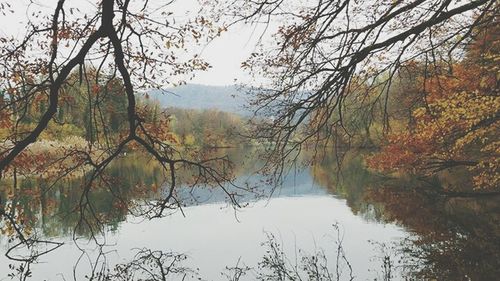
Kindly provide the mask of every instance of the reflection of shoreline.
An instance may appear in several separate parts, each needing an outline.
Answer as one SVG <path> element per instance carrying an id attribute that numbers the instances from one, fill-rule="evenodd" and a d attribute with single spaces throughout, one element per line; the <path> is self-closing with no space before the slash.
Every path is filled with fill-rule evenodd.
<path id="1" fill-rule="evenodd" d="M 348 155 L 343 163 L 340 178 L 331 174 L 336 168 L 336 162 L 326 158 L 321 165 L 311 168 L 315 181 L 345 199 L 353 212 L 369 220 L 390 223 L 395 223 L 416 234 L 414 238 L 398 246 L 399 250 L 407 253 L 405 262 L 419 264 L 413 270 L 409 270 L 410 278 L 446 280 L 466 280 L 464 276 L 468 276 L 473 280 L 493 280 L 500 275 L 500 201 L 498 196 L 484 195 L 479 193 L 455 192 L 443 194 L 439 186 L 430 186 L 426 183 L 409 178 L 384 179 L 370 172 L 364 167 L 361 157 Z"/>
<path id="2" fill-rule="evenodd" d="M 282 188 L 275 190 L 271 201 L 266 197 L 256 203 L 252 193 L 239 197 L 242 203 L 251 203 L 248 210 L 252 211 L 255 204 L 274 204 L 280 201 L 292 201 L 296 209 L 305 200 L 327 198 L 339 200 L 347 213 L 355 219 L 380 225 L 397 225 L 414 234 L 415 238 L 399 245 L 399 250 L 408 253 L 407 258 L 414 258 L 426 267 L 418 267 L 408 272 L 420 279 L 429 277 L 447 280 L 460 280 L 461 275 L 446 275 L 457 267 L 461 267 L 460 274 L 493 276 L 500 268 L 497 262 L 500 258 L 495 252 L 500 250 L 495 244 L 499 239 L 500 209 L 498 200 L 482 197 L 452 198 L 422 191 L 418 181 L 395 179 L 387 180 L 365 169 L 359 154 L 345 158 L 341 173 L 335 173 L 337 161 L 327 155 L 322 163 L 292 172 L 284 179 Z M 109 167 L 109 175 L 113 177 L 113 192 L 117 192 L 124 201 L 120 201 L 110 190 L 97 187 L 89 194 L 97 215 L 105 225 L 106 230 L 118 234 L 126 228 L 130 219 L 129 208 L 147 202 L 152 202 L 159 197 L 164 177 L 160 168 L 141 155 L 130 154 L 120 158 Z M 75 208 L 81 198 L 81 187 L 78 180 L 70 180 L 49 188 L 47 182 L 21 179 L 10 204 L 15 203 L 23 212 L 23 220 L 48 237 L 70 237 L 79 218 Z M 219 188 L 209 186 L 192 189 L 180 187 L 176 191 L 187 211 L 227 206 L 226 194 Z M 226 154 L 235 164 L 234 175 L 239 185 L 260 185 L 262 194 L 266 195 L 265 177 L 253 175 L 251 171 L 259 165 L 247 150 L 243 153 L 237 149 L 228 149 L 215 152 Z M 285 217 L 292 223 L 298 223 L 297 219 L 306 209 L 288 213 L 296 217 Z M 76 229 L 77 236 L 90 237 L 87 229 Z M 263 213 L 260 219 L 264 223 L 272 214 Z M 180 171 L 179 178 L 190 176 L 189 171 Z M 317 205 L 307 207 L 317 211 L 322 211 Z M 186 224 L 189 229 L 191 220 L 188 213 Z M 197 229 L 194 234 L 205 233 L 205 229 Z M 324 215 L 334 217 L 340 214 L 334 212 Z M 234 209 L 228 208 L 231 214 Z M 241 209 L 244 214 L 247 209 Z"/>
<path id="3" fill-rule="evenodd" d="M 406 261 L 420 264 L 412 273 L 416 279 L 458 280 L 494 280 L 500 273 L 500 210 L 500 202 L 495 198 L 476 197 L 458 198 L 440 197 L 401 188 L 391 187 L 383 187 L 370 190 L 367 194 L 367 199 L 383 209 L 383 220 L 400 224 L 418 235 L 399 246 L 401 250 L 407 253 Z"/>
<path id="4" fill-rule="evenodd" d="M 52 179 L 59 180 L 62 174 L 65 179 L 71 179 L 82 178 L 86 172 L 91 171 L 91 166 L 83 166 L 79 164 L 82 158 L 91 157 L 94 162 L 108 156 L 105 150 L 94 146 L 90 151 L 90 143 L 81 137 L 75 136 L 67 137 L 62 140 L 39 140 L 29 145 L 26 149 L 2 174 L 2 180 L 6 180 L 29 179 L 33 178 L 42 179 Z M 13 142 L 7 141 L 0 145 L 1 151 L 9 151 L 13 146 Z"/>
<path id="5" fill-rule="evenodd" d="M 43 178 L 24 178 L 18 177 L 15 189 L 12 184 L 4 184 L 0 190 L 0 195 L 6 205 L 24 211 L 18 216 L 31 229 L 39 228 L 50 237 L 70 234 L 80 219 L 77 207 L 81 199 L 82 189 L 82 178 L 75 177 L 65 178 L 54 184 Z M 168 188 L 161 166 L 149 158 L 137 153 L 129 153 L 116 159 L 108 168 L 106 174 L 113 183 L 112 189 L 105 186 L 94 185 L 89 195 L 95 214 L 99 217 L 100 223 L 116 229 L 121 222 L 125 221 L 130 209 L 135 209 L 143 204 L 150 205 L 164 196 L 164 186 Z M 215 155 L 227 155 L 235 164 L 232 172 L 236 178 L 235 184 L 240 187 L 257 186 L 253 193 L 228 184 L 224 185 L 227 191 L 241 193 L 238 197 L 239 202 L 245 204 L 261 199 L 268 199 L 271 187 L 265 184 L 265 177 L 256 175 L 252 172 L 259 165 L 255 155 L 247 150 L 243 154 L 241 149 L 219 149 L 207 151 Z M 198 186 L 194 189 L 183 183 L 191 177 L 190 170 L 182 169 L 178 170 L 176 195 L 183 207 L 203 204 L 227 202 L 227 193 L 217 186 Z M 325 194 L 324 190 L 312 184 L 307 171 L 304 170 L 285 179 L 283 187 L 275 189 L 272 197 L 299 196 L 310 194 Z M 88 236 L 86 228 L 76 228 L 78 235 Z M 92 216 L 88 218 L 91 223 L 95 220 Z"/>

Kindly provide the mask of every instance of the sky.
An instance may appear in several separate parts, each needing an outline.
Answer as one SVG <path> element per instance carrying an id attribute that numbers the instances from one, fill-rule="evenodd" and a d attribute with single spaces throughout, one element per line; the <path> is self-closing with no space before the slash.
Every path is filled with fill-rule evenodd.
<path id="1" fill-rule="evenodd" d="M 255 46 L 259 38 L 260 34 L 255 31 L 255 26 L 251 26 L 240 24 L 231 27 L 219 37 L 205 45 L 200 46 L 201 57 L 207 61 L 211 66 L 209 70 L 196 73 L 195 77 L 189 83 L 219 86 L 241 83 L 249 83 L 251 79 L 248 73 L 244 72 L 240 66 L 243 61 L 250 56 L 251 53 L 255 51 Z M 197 0 L 177 0 L 169 7 L 177 17 L 186 18 L 193 18 L 199 10 L 201 8 Z"/>
<path id="2" fill-rule="evenodd" d="M 237 24 L 230 27 L 227 31 L 204 47 L 201 52 L 201 56 L 212 66 L 208 71 L 198 72 L 191 83 L 220 86 L 247 83 L 252 83 L 252 77 L 240 67 L 242 62 L 246 60 L 251 54 L 257 50 L 256 46 L 259 40 L 269 40 L 272 33 L 269 28 L 263 25 L 255 25 Z M 191 18 L 201 8 L 197 0 L 178 0 L 172 4 L 172 10 L 179 15 L 184 14 Z"/>
<path id="3" fill-rule="evenodd" d="M 254 33 L 254 28 L 250 26 L 240 26 L 231 27 L 226 34 L 224 34 L 206 46 L 201 55 L 209 62 L 212 68 L 205 72 L 201 72 L 196 75 L 193 81 L 195 83 L 211 85 L 228 85 L 238 83 L 251 83 L 251 76 L 239 67 L 243 61 L 248 58 L 250 54 L 256 50 L 255 45 L 258 40 L 258 31 Z"/>
<path id="4" fill-rule="evenodd" d="M 240 24 L 232 26 L 220 36 L 204 46 L 200 46 L 201 53 L 201 57 L 207 61 L 212 67 L 207 71 L 201 72 L 197 72 L 195 76 L 189 83 L 203 84 L 208 85 L 229 85 L 243 83 L 250 83 L 252 80 L 249 74 L 244 71 L 240 68 L 241 63 L 253 52 L 256 51 L 256 44 L 263 33 L 263 27 Z M 13 5 L 14 14 L 8 14 L 5 16 L 0 16 L 0 36 L 12 35 L 20 39 L 26 31 L 25 26 L 27 15 L 40 10 L 49 15 L 53 10 L 57 1 L 55 0 L 34 0 L 35 4 L 26 9 L 26 6 L 29 0 L 20 0 L 15 2 L 7 1 Z M 200 8 L 197 0 L 178 0 L 168 7 L 176 16 L 179 21 L 189 18 L 195 15 Z M 87 0 L 69 0 L 67 5 L 80 6 L 83 10 L 95 7 L 95 1 Z M 5 3 L 5 0 L 0 0 L 0 3 Z"/>

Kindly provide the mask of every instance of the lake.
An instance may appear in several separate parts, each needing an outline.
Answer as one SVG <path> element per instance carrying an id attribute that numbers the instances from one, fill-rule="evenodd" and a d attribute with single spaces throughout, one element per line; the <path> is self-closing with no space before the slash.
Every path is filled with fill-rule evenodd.
<path id="1" fill-rule="evenodd" d="M 2 198 L 9 198 L 22 212 L 27 225 L 44 240 L 63 242 L 62 246 L 40 257 L 29 267 L 34 280 L 89 280 L 92 272 L 130 262 L 140 249 L 186 254 L 187 258 L 181 265 L 194 270 L 204 280 L 227 280 L 221 273 L 231 273 L 227 268 L 247 266 L 251 268 L 240 280 L 256 280 L 258 273 L 267 270 L 263 257 L 269 256 L 270 241 L 277 243 L 282 258 L 292 267 L 300 268 L 304 257 L 324 257 L 331 273 L 340 280 L 402 280 L 494 280 L 500 273 L 500 197 L 447 197 L 429 192 L 419 192 L 418 187 L 424 184 L 413 179 L 388 179 L 372 173 L 363 167 L 361 157 L 353 155 L 345 159 L 341 173 L 337 173 L 335 157 L 327 155 L 322 162 L 315 165 L 291 169 L 272 195 L 264 177 L 253 173 L 259 162 L 248 151 L 230 150 L 226 152 L 235 164 L 235 183 L 239 186 L 258 186 L 260 196 L 244 193 L 239 199 L 244 208 L 235 208 L 228 202 L 226 193 L 219 188 L 201 186 L 194 188 L 179 187 L 176 196 L 182 200 L 182 209 L 175 209 L 165 217 L 149 219 L 131 214 L 130 210 L 137 212 L 164 192 L 161 186 L 162 170 L 140 155 L 129 155 L 122 158 L 109 169 L 116 181 L 116 188 L 122 191 L 119 201 L 110 191 L 97 189 L 92 191 L 96 220 L 103 224 L 103 232 L 94 234 L 86 227 L 77 227 L 80 218 L 75 208 L 80 200 L 79 179 L 74 179 L 51 186 L 44 182 L 24 179 L 14 191 L 5 183 L 0 193 Z M 0 280 L 12 280 L 7 274 L 16 273 L 10 264 L 18 267 L 21 263 L 9 259 L 4 255 L 15 243 L 9 240 L 8 230 L 0 237 Z M 9 255 L 20 258 L 28 252 L 21 248 L 11 251 Z M 53 245 L 39 244 L 34 248 L 40 251 Z M 338 259 L 339 248 L 345 259 Z"/>

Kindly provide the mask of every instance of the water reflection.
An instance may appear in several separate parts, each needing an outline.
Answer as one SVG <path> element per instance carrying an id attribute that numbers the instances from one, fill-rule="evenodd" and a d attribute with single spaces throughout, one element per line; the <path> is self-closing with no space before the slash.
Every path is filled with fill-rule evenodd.
<path id="1" fill-rule="evenodd" d="M 363 167 L 361 154 L 353 153 L 347 155 L 341 174 L 333 176 L 330 171 L 337 170 L 336 161 L 326 156 L 323 163 L 312 168 L 312 172 L 319 184 L 345 199 L 352 211 L 368 220 L 373 220 L 401 225 L 410 233 L 409 237 L 399 243 L 392 251 L 404 254 L 398 264 L 406 277 L 415 280 L 494 280 L 500 276 L 500 196 L 469 195 L 447 196 L 434 191 L 440 187 L 411 178 L 399 179 L 384 178 L 370 172 Z"/>
<path id="2" fill-rule="evenodd" d="M 246 210 L 235 212 L 231 209 L 222 209 L 228 194 L 220 189 L 208 186 L 179 188 L 176 195 L 187 210 L 187 218 L 177 214 L 162 219 L 138 223 L 130 213 L 161 196 L 164 177 L 161 167 L 141 155 L 127 155 L 109 167 L 109 175 L 113 182 L 110 188 L 95 187 L 90 194 L 95 216 L 89 217 L 89 225 L 104 225 L 108 243 L 118 245 L 115 261 L 131 258 L 127 251 L 133 248 L 168 249 L 192 254 L 194 267 L 205 265 L 205 274 L 217 280 L 221 267 L 213 266 L 214 256 L 222 264 L 231 265 L 241 257 L 250 264 L 257 262 L 264 253 L 258 246 L 262 241 L 262 230 L 281 233 L 283 240 L 291 246 L 302 241 L 301 246 L 308 250 L 321 246 L 327 251 L 336 252 L 329 243 L 319 243 L 331 229 L 332 223 L 338 222 L 344 226 L 346 239 L 344 246 L 358 278 L 365 279 L 375 277 L 368 269 L 379 271 L 379 264 L 369 260 L 379 254 L 369 241 L 391 245 L 388 255 L 402 259 L 390 258 L 391 267 L 399 272 L 392 278 L 452 280 L 494 280 L 500 273 L 500 198 L 448 197 L 418 190 L 422 183 L 412 179 L 402 180 L 391 180 L 372 173 L 363 167 L 362 158 L 356 153 L 347 155 L 339 172 L 334 154 L 326 154 L 322 162 L 309 168 L 290 171 L 283 184 L 274 194 L 277 200 L 254 202 L 267 193 L 265 177 L 256 176 L 251 172 L 258 169 L 259 163 L 248 151 L 226 150 L 218 153 L 226 153 L 234 163 L 233 176 L 238 186 L 258 187 L 249 194 L 230 186 L 241 193 L 240 202 L 253 202 Z M 81 254 L 73 246 L 72 236 L 89 237 L 93 235 L 91 228 L 79 223 L 81 217 L 76 208 L 81 198 L 81 180 L 76 179 L 60 182 L 53 186 L 44 180 L 20 179 L 14 189 L 12 182 L 3 182 L 0 193 L 11 210 L 17 210 L 27 230 L 40 232 L 40 237 L 63 239 L 68 245 L 46 260 L 71 268 Z M 4 252 L 10 244 L 6 240 L 13 230 L 4 223 L 1 241 Z M 58 266 L 35 267 L 44 276 L 55 276 L 53 272 Z M 189 181 L 190 171 L 182 171 L 179 177 L 181 181 Z M 8 261 L 0 259 L 0 272 L 7 272 Z M 63 262 L 59 256 L 69 257 Z M 286 253 L 293 254 L 293 247 Z M 80 267 L 82 275 L 86 267 Z"/>
<path id="3" fill-rule="evenodd" d="M 367 191 L 366 198 L 375 202 L 383 209 L 383 217 L 384 221 L 398 222 L 417 235 L 402 242 L 400 247 L 406 254 L 404 263 L 407 267 L 408 275 L 418 279 L 459 280 L 495 280 L 500 274 L 500 209 L 499 198 L 449 198 L 426 194 L 417 193 L 399 188 L 387 187 Z"/>

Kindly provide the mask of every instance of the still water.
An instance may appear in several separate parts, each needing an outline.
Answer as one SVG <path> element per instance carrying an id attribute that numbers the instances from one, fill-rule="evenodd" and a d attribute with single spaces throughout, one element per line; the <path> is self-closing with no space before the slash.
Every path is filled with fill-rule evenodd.
<path id="1" fill-rule="evenodd" d="M 197 271 L 202 280 L 225 280 L 221 274 L 229 267 L 245 265 L 257 269 L 268 248 L 262 244 L 272 235 L 279 244 L 291 265 L 298 264 L 303 256 L 324 252 L 333 273 L 337 271 L 336 262 L 339 240 L 348 263 L 340 263 L 340 280 L 350 280 L 349 264 L 355 280 L 495 280 L 500 268 L 500 209 L 499 198 L 447 198 L 415 192 L 412 181 L 391 181 L 372 174 L 363 167 L 360 157 L 353 156 L 344 163 L 341 178 L 336 172 L 335 161 L 326 157 L 323 163 L 290 171 L 279 188 L 275 190 L 271 198 L 246 196 L 240 199 L 246 207 L 236 209 L 229 205 L 222 190 L 204 187 L 194 190 L 179 190 L 178 196 L 186 202 L 184 207 L 163 218 L 146 219 L 131 215 L 117 204 L 116 199 L 105 191 L 93 193 L 97 211 L 106 223 L 105 233 L 96 237 L 104 247 L 98 248 L 85 229 L 74 229 L 79 217 L 73 211 L 80 194 L 70 181 L 39 193 L 30 192 L 18 197 L 18 203 L 25 213 L 26 220 L 33 222 L 33 229 L 46 239 L 65 243 L 60 248 L 40 257 L 31 268 L 33 280 L 88 280 L 92 267 L 112 266 L 130 261 L 138 250 L 143 248 L 187 254 L 188 259 L 182 264 Z M 113 175 L 121 179 L 118 185 L 121 190 L 130 190 L 139 182 L 147 186 L 154 186 L 161 181 L 161 170 L 139 156 L 128 156 L 111 167 Z M 237 183 L 259 184 L 264 179 L 251 173 L 256 160 L 243 157 L 242 151 L 229 151 L 230 156 L 237 164 L 235 174 Z M 0 280 L 11 280 L 8 274 L 13 272 L 9 265 L 17 262 L 7 259 L 4 255 L 12 245 L 3 234 L 0 238 Z M 147 201 L 149 194 L 129 192 L 126 196 L 129 202 Z M 20 190 L 44 189 L 42 184 L 26 180 L 20 186 Z M 250 271 L 242 280 L 255 280 L 255 272 Z M 12 252 L 23 256 L 23 250 Z M 5 186 L 2 194 L 10 192 Z"/>

